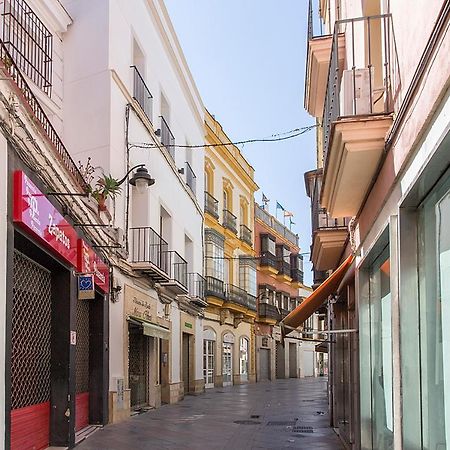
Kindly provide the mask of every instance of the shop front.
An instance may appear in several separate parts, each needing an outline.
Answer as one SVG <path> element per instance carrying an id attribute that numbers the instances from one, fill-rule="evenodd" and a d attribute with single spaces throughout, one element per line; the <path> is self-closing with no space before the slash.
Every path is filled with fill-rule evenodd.
<path id="1" fill-rule="evenodd" d="M 12 218 L 8 240 L 8 276 L 10 283 L 7 295 L 8 317 L 8 346 L 10 350 L 10 366 L 7 390 L 10 413 L 10 440 L 12 449 L 45 448 L 50 445 L 71 446 L 75 445 L 75 432 L 91 424 L 101 425 L 107 423 L 107 391 L 108 359 L 107 353 L 109 268 L 72 226 L 25 172 L 17 169 L 13 174 Z M 81 290 L 89 300 L 78 299 Z M 91 286 L 78 284 L 82 279 Z M 80 272 L 87 276 L 79 277 Z"/>
<path id="2" fill-rule="evenodd" d="M 128 338 L 128 387 L 130 391 L 130 406 L 132 414 L 144 410 L 149 407 L 158 407 L 161 403 L 161 391 L 167 383 L 169 370 L 168 363 L 169 358 L 167 352 L 170 334 L 170 323 L 157 315 L 157 302 L 156 291 L 153 297 L 132 286 L 125 285 L 125 304 L 126 326 Z"/>

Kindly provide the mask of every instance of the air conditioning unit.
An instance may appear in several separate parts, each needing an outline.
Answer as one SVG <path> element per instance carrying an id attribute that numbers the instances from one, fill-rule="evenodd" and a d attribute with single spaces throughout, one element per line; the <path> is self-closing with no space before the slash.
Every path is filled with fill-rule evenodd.
<path id="1" fill-rule="evenodd" d="M 371 89 L 370 78 L 372 75 L 372 88 L 373 86 L 373 69 L 365 68 L 350 70 L 344 70 L 342 76 L 340 92 L 340 116 L 362 115 L 371 114 Z"/>

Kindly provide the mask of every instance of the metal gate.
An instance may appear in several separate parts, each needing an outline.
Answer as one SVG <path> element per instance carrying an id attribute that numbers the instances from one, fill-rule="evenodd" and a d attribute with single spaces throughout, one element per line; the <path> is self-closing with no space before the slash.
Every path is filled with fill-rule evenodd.
<path id="1" fill-rule="evenodd" d="M 13 262 L 12 350 L 11 348 L 11 449 L 36 448 L 46 448 L 49 443 L 50 421 L 51 359 L 51 273 L 21 253 L 14 251 Z"/>
<path id="2" fill-rule="evenodd" d="M 89 424 L 89 355 L 90 341 L 89 326 L 89 316 L 90 300 L 78 300 L 76 314 L 76 330 L 77 334 L 75 358 L 76 362 L 76 397 L 75 420 L 75 427 L 77 432 Z"/>
<path id="3" fill-rule="evenodd" d="M 136 409 L 148 405 L 148 383 L 149 373 L 148 368 L 149 364 L 148 351 L 148 338 L 144 336 L 142 330 L 138 327 L 130 325 L 129 330 L 129 386 L 131 391 L 130 395 L 131 407 Z"/>

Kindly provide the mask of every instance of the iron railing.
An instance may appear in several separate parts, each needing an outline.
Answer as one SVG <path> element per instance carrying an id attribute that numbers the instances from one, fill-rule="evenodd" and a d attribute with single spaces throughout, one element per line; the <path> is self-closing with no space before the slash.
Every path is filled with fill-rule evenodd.
<path id="1" fill-rule="evenodd" d="M 240 227 L 240 239 L 245 242 L 249 245 L 252 246 L 253 244 L 252 234 L 252 230 L 248 227 L 247 226 L 242 224 Z"/>
<path id="2" fill-rule="evenodd" d="M 294 282 L 298 282 L 303 283 L 304 279 L 304 275 L 303 271 L 297 268 L 291 268 L 291 272 L 290 276 Z"/>
<path id="3" fill-rule="evenodd" d="M 256 311 L 257 307 L 257 299 L 254 295 L 247 293 L 247 305 L 248 309 L 255 311 Z"/>
<path id="4" fill-rule="evenodd" d="M 163 116 L 160 116 L 161 120 L 161 132 L 160 130 L 161 144 L 167 149 L 173 160 L 175 160 L 175 138 L 168 124 Z"/>
<path id="5" fill-rule="evenodd" d="M 291 266 L 289 262 L 285 261 L 283 257 L 279 257 L 277 263 L 277 267 L 279 274 L 290 276 L 291 274 Z"/>
<path id="6" fill-rule="evenodd" d="M 332 41 L 331 56 L 325 100 L 323 123 L 323 154 L 325 167 L 329 149 L 332 125 L 339 117 L 387 114 L 393 113 L 393 88 L 391 84 L 391 76 L 394 60 L 392 41 L 391 14 L 383 15 L 346 19 L 336 21 Z M 340 67 L 339 60 L 339 41 L 342 31 L 345 35 L 346 54 L 345 67 Z"/>
<path id="7" fill-rule="evenodd" d="M 226 296 L 226 300 L 233 303 L 249 308 L 249 298 L 247 292 L 243 289 L 239 287 L 232 284 L 226 284 L 225 287 Z"/>
<path id="8" fill-rule="evenodd" d="M 205 295 L 206 287 L 206 281 L 204 277 L 198 273 L 188 273 L 187 276 L 188 287 L 188 292 L 189 296 L 204 299 Z"/>
<path id="9" fill-rule="evenodd" d="M 4 0 L 2 16 L 3 16 L 3 42 L 7 48 L 12 59 L 27 76 L 41 89 L 48 95 L 51 96 L 52 78 L 52 35 L 44 24 L 24 0 Z"/>
<path id="10" fill-rule="evenodd" d="M 130 66 L 133 70 L 133 98 L 137 101 L 147 118 L 152 122 L 153 106 L 153 97 L 144 80 L 137 67 L 135 66 Z"/>
<path id="11" fill-rule="evenodd" d="M 233 233 L 237 234 L 237 226 L 236 221 L 237 223 L 237 217 L 231 213 L 231 212 L 224 208 L 223 213 L 223 226 L 228 229 L 232 231 Z"/>
<path id="12" fill-rule="evenodd" d="M 189 162 L 186 162 L 186 183 L 190 189 L 193 193 L 195 196 L 196 190 L 196 176 Z"/>
<path id="13" fill-rule="evenodd" d="M 274 217 L 258 205 L 255 202 L 255 218 L 259 219 L 268 226 L 273 229 L 278 233 L 294 245 L 298 246 L 298 236 L 281 223 Z"/>
<path id="14" fill-rule="evenodd" d="M 265 267 L 272 267 L 276 269 L 278 269 L 277 261 L 277 257 L 274 255 L 268 252 L 263 252 L 260 258 L 260 260 L 259 265 Z"/>
<path id="15" fill-rule="evenodd" d="M 281 319 L 281 316 L 279 311 L 277 307 L 271 304 L 267 303 L 263 303 L 259 302 L 258 305 L 258 316 L 262 318 L 275 319 L 278 323 Z"/>
<path id="16" fill-rule="evenodd" d="M 207 212 L 217 219 L 219 218 L 218 207 L 218 200 L 213 197 L 212 195 L 205 191 L 204 196 L 205 194 L 205 202 L 204 204 L 205 212 Z"/>
<path id="17" fill-rule="evenodd" d="M 37 125 L 41 128 L 42 133 L 46 136 L 48 143 L 51 145 L 56 156 L 81 189 L 79 190 L 87 191 L 87 185 L 80 171 L 74 162 L 41 105 L 16 64 L 8 50 L 2 41 L 0 44 L 0 67 L 9 75 L 16 86 L 15 93 L 24 103 L 29 111 L 35 116 Z"/>
<path id="18" fill-rule="evenodd" d="M 176 251 L 171 250 L 164 253 L 167 258 L 168 270 L 168 274 L 171 281 L 177 282 L 183 286 L 187 288 L 187 261 Z"/>
<path id="19" fill-rule="evenodd" d="M 207 276 L 206 279 L 206 293 L 205 291 L 206 296 L 213 296 L 221 299 L 225 299 L 225 290 L 224 283 L 223 281 L 211 276 Z"/>
<path id="20" fill-rule="evenodd" d="M 169 265 L 168 264 L 168 243 L 150 227 L 136 227 L 130 229 L 131 235 L 131 258 L 133 263 L 140 263 L 145 262 L 153 264 L 164 272 L 168 274 Z"/>

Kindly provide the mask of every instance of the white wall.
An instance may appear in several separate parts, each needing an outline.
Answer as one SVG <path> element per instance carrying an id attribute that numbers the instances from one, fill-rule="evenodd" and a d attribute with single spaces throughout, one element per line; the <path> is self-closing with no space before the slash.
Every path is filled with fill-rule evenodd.
<path id="1" fill-rule="evenodd" d="M 6 355 L 5 353 L 6 347 L 6 292 L 7 256 L 7 191 L 8 180 L 7 165 L 7 141 L 1 133 L 0 136 L 0 450 L 4 450 L 5 422 L 5 361 Z"/>

